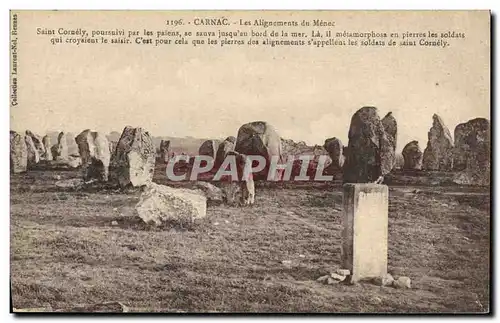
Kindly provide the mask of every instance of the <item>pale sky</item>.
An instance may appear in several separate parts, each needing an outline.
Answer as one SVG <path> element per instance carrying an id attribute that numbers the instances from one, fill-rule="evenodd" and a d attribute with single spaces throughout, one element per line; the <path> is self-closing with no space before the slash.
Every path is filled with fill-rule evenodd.
<path id="1" fill-rule="evenodd" d="M 204 138 L 220 138 L 235 134 L 243 123 L 260 120 L 273 124 L 282 137 L 305 141 L 309 144 L 322 144 L 327 137 L 339 137 L 347 146 L 347 136 L 350 120 L 354 112 L 363 106 L 377 106 L 381 118 L 391 110 L 398 123 L 398 152 L 411 140 L 418 140 L 421 148 L 425 148 L 433 113 L 440 114 L 452 134 L 456 125 L 476 117 L 490 118 L 489 14 L 484 12 L 435 13 L 429 12 L 400 13 L 396 16 L 386 13 L 321 13 L 322 18 L 336 21 L 335 31 L 371 31 L 424 32 L 428 30 L 466 32 L 466 39 L 451 40 L 452 46 L 445 48 L 380 48 L 336 47 L 328 48 L 246 47 L 209 47 L 178 46 L 150 47 L 146 45 L 51 45 L 47 36 L 36 36 L 36 28 L 110 28 L 166 29 L 164 25 L 168 13 L 70 13 L 19 13 L 19 71 L 18 106 L 11 109 L 11 129 L 21 131 L 29 129 L 41 135 L 54 130 L 78 133 L 87 128 L 108 133 L 114 130 L 120 132 L 127 125 L 144 127 L 154 136 L 188 136 Z M 319 16 L 317 12 L 305 12 L 291 16 L 284 12 L 266 14 L 265 19 L 307 19 Z M 224 14 L 234 21 L 246 15 L 255 18 L 264 17 L 263 12 Z M 243 30 L 243 26 L 230 26 L 227 30 Z"/>

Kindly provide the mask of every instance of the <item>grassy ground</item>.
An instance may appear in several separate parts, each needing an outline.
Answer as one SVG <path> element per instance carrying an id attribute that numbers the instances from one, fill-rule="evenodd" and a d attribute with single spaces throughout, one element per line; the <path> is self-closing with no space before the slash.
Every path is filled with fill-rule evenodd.
<path id="1" fill-rule="evenodd" d="M 54 309 L 76 305 L 119 300 L 135 311 L 162 311 L 301 312 L 483 312 L 489 309 L 489 258 L 490 236 L 489 191 L 484 189 L 390 186 L 389 241 L 389 273 L 410 276 L 413 286 L 412 290 L 400 290 L 363 283 L 353 286 L 339 284 L 330 286 L 315 282 L 316 278 L 340 266 L 341 190 L 340 185 L 308 184 L 265 187 L 257 185 L 255 206 L 245 208 L 214 206 L 208 208 L 206 218 L 189 229 L 160 230 L 143 224 L 134 217 L 134 206 L 138 200 L 139 192 L 122 193 L 112 190 L 70 191 L 54 187 L 56 179 L 78 177 L 78 171 L 32 171 L 22 175 L 11 175 L 11 273 L 13 306 L 17 308 L 50 306 Z"/>

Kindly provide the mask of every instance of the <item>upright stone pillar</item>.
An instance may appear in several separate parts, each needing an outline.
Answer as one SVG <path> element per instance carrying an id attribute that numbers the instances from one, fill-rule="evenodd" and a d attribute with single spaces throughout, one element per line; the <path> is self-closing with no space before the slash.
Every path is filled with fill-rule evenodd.
<path id="1" fill-rule="evenodd" d="M 351 271 L 351 284 L 366 278 L 384 277 L 387 273 L 388 251 L 388 187 L 384 185 L 369 183 L 364 183 L 354 184 L 346 183 L 343 187 L 343 212 L 342 251 L 342 267 Z"/>

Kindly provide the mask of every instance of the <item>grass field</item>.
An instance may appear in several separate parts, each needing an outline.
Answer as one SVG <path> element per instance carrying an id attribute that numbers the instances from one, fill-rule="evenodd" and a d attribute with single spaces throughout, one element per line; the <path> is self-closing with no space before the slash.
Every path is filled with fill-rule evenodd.
<path id="1" fill-rule="evenodd" d="M 259 312 L 484 312 L 489 310 L 490 197 L 488 188 L 409 186 L 390 186 L 389 221 L 389 273 L 408 276 L 412 279 L 412 290 L 401 290 L 364 283 L 353 285 L 323 285 L 315 280 L 340 266 L 340 244 L 342 191 L 338 183 L 267 186 L 256 184 L 256 206 L 242 208 L 223 206 L 209 206 L 206 217 L 191 228 L 158 229 L 141 223 L 133 214 L 140 193 L 131 191 L 126 193 L 111 189 L 72 191 L 55 187 L 55 180 L 78 177 L 78 171 L 39 171 L 11 175 L 11 274 L 13 307 L 20 308 L 50 306 L 54 309 L 110 301 L 121 301 L 133 311 L 204 312 L 208 311 Z"/>

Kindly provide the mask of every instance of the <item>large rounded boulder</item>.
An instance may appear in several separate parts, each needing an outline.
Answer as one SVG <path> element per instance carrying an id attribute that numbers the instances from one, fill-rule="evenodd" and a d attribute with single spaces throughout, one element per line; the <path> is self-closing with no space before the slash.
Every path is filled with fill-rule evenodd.
<path id="1" fill-rule="evenodd" d="M 418 142 L 414 140 L 408 143 L 403 149 L 402 153 L 404 160 L 403 170 L 422 170 L 422 161 L 423 155 Z"/>
<path id="2" fill-rule="evenodd" d="M 238 132 L 235 147 L 235 151 L 248 156 L 261 156 L 265 158 L 266 164 L 264 170 L 256 174 L 254 174 L 256 178 L 267 178 L 267 174 L 272 158 L 276 158 L 280 163 L 282 156 L 282 148 L 281 137 L 273 126 L 266 122 L 262 121 L 256 121 L 254 122 L 248 123 L 241 126 Z"/>

